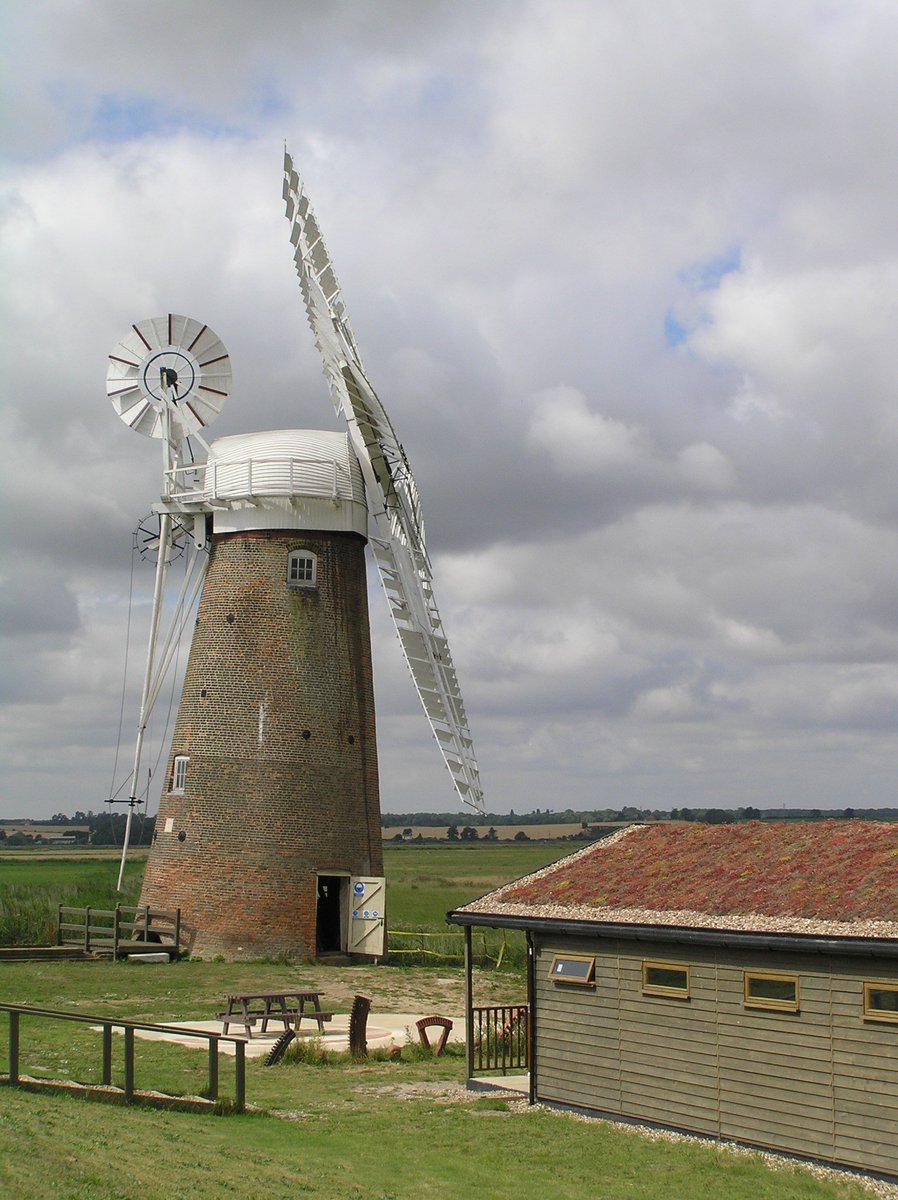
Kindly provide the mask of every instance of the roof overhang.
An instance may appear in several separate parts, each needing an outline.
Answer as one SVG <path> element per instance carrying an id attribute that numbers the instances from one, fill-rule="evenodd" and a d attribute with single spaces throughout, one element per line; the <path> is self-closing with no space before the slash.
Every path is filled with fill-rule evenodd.
<path id="1" fill-rule="evenodd" d="M 691 945 L 827 955 L 898 958 L 898 938 L 826 937 L 818 935 L 706 929 L 685 926 L 620 923 L 465 911 L 457 909 L 447 913 L 447 922 L 454 925 L 512 929 L 565 937 L 618 939 Z"/>

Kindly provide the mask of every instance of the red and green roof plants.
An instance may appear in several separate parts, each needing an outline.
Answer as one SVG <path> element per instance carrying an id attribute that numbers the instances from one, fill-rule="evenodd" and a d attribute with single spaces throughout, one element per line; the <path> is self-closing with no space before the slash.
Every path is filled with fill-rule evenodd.
<path id="1" fill-rule="evenodd" d="M 607 845 L 601 844 L 537 876 L 502 889 L 497 899 L 510 903 L 694 912 L 725 916 L 751 913 L 835 921 L 858 920 L 898 920 L 898 823 L 835 820 L 819 822 L 753 822 L 725 825 L 688 824 L 637 826 Z"/>

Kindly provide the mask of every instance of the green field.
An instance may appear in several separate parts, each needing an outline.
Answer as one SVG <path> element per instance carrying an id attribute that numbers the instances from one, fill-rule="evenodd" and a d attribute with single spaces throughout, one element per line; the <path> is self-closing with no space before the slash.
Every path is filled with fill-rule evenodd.
<path id="1" fill-rule="evenodd" d="M 414 960 L 427 956 L 411 952 L 423 946 L 445 958 L 461 956 L 461 934 L 446 927 L 446 911 L 477 897 L 501 883 L 540 867 L 571 851 L 570 843 L 508 843 L 503 844 L 463 843 L 452 845 L 384 846 L 389 924 L 393 930 L 425 933 L 427 938 L 392 938 L 396 955 Z M 103 858 L 83 858 L 68 850 L 0 852 L 0 945 L 40 945 L 54 942 L 57 906 L 112 908 L 118 902 L 136 905 L 147 852 L 139 852 L 128 862 L 123 895 L 117 895 L 118 852 L 109 850 Z M 494 960 L 502 937 L 490 939 Z"/>

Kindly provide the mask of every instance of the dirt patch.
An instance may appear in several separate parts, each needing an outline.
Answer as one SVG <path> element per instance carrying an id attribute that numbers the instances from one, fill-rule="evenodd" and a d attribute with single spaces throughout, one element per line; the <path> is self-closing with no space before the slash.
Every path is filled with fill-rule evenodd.
<path id="1" fill-rule="evenodd" d="M 387 1095 L 400 1099 L 426 1099 L 440 1103 L 457 1103 L 471 1099 L 472 1095 L 464 1085 L 450 1081 L 421 1081 L 417 1082 L 405 1081 L 401 1083 L 362 1087 L 354 1089 L 361 1094 L 376 1095 Z"/>

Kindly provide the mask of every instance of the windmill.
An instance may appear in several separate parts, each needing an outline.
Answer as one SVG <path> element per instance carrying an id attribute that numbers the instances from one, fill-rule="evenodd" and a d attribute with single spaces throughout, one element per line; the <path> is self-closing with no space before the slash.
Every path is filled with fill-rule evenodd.
<path id="1" fill-rule="evenodd" d="M 370 542 L 410 672 L 462 802 L 482 811 L 479 775 L 458 683 L 434 595 L 417 491 L 405 453 L 361 364 L 331 261 L 292 160 L 285 154 L 283 191 L 301 289 L 336 410 L 346 420 L 346 433 L 284 429 L 205 441 L 202 431 L 217 415 L 230 388 L 229 359 L 218 338 L 197 321 L 174 315 L 135 324 L 110 357 L 107 391 L 124 422 L 163 443 L 163 477 L 154 604 L 132 780 L 137 780 L 146 723 L 194 599 L 202 588 L 161 801 L 140 902 L 151 907 L 179 909 L 191 952 L 253 958 L 261 954 L 382 953 L 385 928 L 379 794 L 365 556 Z M 159 635 L 168 564 L 178 540 L 193 545 L 167 637 Z M 195 460 L 194 442 L 206 455 Z"/>

